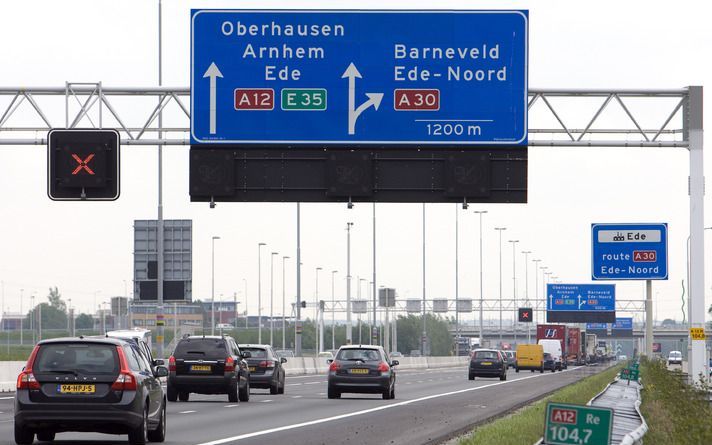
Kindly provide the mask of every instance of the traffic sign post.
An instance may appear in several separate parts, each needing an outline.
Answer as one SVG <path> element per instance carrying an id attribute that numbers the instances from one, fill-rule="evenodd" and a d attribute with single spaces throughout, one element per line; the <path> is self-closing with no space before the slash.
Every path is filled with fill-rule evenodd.
<path id="1" fill-rule="evenodd" d="M 667 254 L 667 224 L 592 224 L 592 280 L 664 280 L 668 279 Z"/>
<path id="2" fill-rule="evenodd" d="M 544 443 L 554 445 L 609 445 L 611 440 L 613 417 L 613 410 L 606 408 L 596 408 L 588 406 L 584 406 L 554 403 L 547 403 Z"/>
<path id="3" fill-rule="evenodd" d="M 191 22 L 191 144 L 429 144 L 510 146 L 527 144 L 527 90 L 528 11 L 318 11 L 192 10 Z"/>
<path id="4" fill-rule="evenodd" d="M 611 284 L 547 284 L 547 322 L 615 322 L 615 285 Z"/>

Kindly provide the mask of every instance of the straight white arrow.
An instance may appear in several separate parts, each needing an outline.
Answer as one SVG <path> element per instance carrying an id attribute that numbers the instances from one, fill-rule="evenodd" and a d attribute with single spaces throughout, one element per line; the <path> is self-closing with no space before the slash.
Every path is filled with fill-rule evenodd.
<path id="1" fill-rule="evenodd" d="M 210 77 L 210 105 L 209 109 L 210 113 L 210 134 L 216 134 L 216 82 L 217 77 L 223 78 L 222 74 L 213 61 L 204 74 L 203 78 Z"/>
<path id="2" fill-rule="evenodd" d="M 355 94 L 356 78 L 362 78 L 361 74 L 353 63 L 350 63 L 345 72 L 343 73 L 342 78 L 348 78 L 349 83 L 348 102 L 348 134 L 352 135 L 355 134 L 355 127 L 356 121 L 360 115 L 362 113 L 372 105 L 376 111 L 379 107 L 384 95 L 383 93 L 366 93 L 368 100 L 362 104 L 357 108 L 355 108 Z"/>

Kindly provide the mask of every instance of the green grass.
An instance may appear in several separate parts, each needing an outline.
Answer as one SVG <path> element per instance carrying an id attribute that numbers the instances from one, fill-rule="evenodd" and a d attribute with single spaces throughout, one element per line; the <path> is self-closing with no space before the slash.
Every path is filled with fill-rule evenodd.
<path id="1" fill-rule="evenodd" d="M 10 345 L 9 352 L 6 345 L 0 344 L 0 361 L 26 361 L 28 358 L 33 348 L 33 345 Z"/>
<path id="2" fill-rule="evenodd" d="M 460 441 L 458 445 L 512 445 L 533 444 L 543 436 L 546 403 L 550 401 L 555 402 L 578 404 L 583 405 L 604 389 L 607 384 L 613 380 L 622 366 L 618 365 L 608 369 L 598 374 L 586 378 L 572 385 L 566 387 L 534 403 L 519 410 L 508 416 L 483 425 L 477 428 L 466 438 Z"/>
<path id="3" fill-rule="evenodd" d="M 641 362 L 641 377 L 643 383 L 641 411 L 648 425 L 649 430 L 644 437 L 645 445 L 667 445 L 671 444 L 688 445 L 712 444 L 712 406 L 707 399 L 705 392 L 684 383 L 680 370 L 668 371 L 664 361 L 658 360 L 645 361 Z"/>

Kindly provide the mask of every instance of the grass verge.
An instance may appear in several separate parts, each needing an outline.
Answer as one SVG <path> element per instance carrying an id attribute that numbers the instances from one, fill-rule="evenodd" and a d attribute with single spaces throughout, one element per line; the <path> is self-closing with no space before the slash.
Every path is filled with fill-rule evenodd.
<path id="1" fill-rule="evenodd" d="M 579 404 L 583 405 L 604 389 L 607 384 L 611 382 L 623 366 L 618 365 L 610 368 L 598 374 L 586 378 L 572 385 L 565 387 L 542 399 L 515 412 L 508 416 L 483 425 L 473 430 L 470 436 L 461 440 L 458 445 L 487 445 L 491 444 L 506 445 L 513 445 L 532 444 L 541 438 L 544 431 L 544 422 L 546 403 L 550 401 L 555 402 Z"/>
<path id="2" fill-rule="evenodd" d="M 712 418 L 712 406 L 707 399 L 705 392 L 684 383 L 680 370 L 668 371 L 664 361 L 658 360 L 642 360 L 641 365 L 641 376 L 643 383 L 641 412 L 647 423 L 649 429 L 644 438 L 645 445 L 667 445 L 672 444 L 687 445 L 712 444 L 712 422 L 708 419 Z"/>

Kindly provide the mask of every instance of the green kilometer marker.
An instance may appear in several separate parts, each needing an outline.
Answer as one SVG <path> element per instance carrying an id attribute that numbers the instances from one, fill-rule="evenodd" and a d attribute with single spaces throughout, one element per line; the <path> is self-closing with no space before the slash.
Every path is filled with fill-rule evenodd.
<path id="1" fill-rule="evenodd" d="M 327 109 L 327 90 L 322 88 L 306 88 L 298 89 L 286 88 L 281 90 L 281 109 L 285 111 L 323 111 Z"/>
<path id="2" fill-rule="evenodd" d="M 547 404 L 544 443 L 554 445 L 609 445 L 611 441 L 613 414 L 612 409 L 554 403 L 550 402 Z"/>

